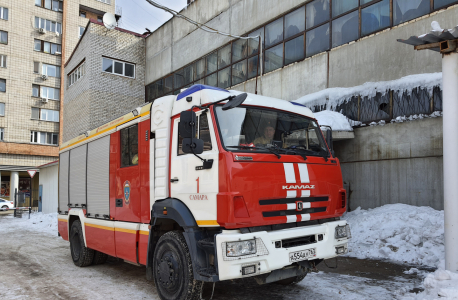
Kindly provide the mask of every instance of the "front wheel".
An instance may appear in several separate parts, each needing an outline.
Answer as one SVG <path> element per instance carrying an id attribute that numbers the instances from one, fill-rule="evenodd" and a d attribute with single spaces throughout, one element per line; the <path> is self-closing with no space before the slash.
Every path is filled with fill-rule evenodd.
<path id="1" fill-rule="evenodd" d="M 193 272 L 192 262 L 187 243 L 181 231 L 170 231 L 161 236 L 158 242 L 154 253 L 153 266 L 153 275 L 158 294 L 162 300 L 168 299 L 187 300 L 200 299 L 203 283 L 194 279 Z"/>
<path id="2" fill-rule="evenodd" d="M 70 242 L 71 255 L 74 263 L 76 266 L 83 267 L 91 265 L 93 261 L 94 255 L 94 250 L 86 247 L 84 242 L 84 238 L 82 230 L 81 221 L 77 220 L 72 223 L 69 240 Z"/>

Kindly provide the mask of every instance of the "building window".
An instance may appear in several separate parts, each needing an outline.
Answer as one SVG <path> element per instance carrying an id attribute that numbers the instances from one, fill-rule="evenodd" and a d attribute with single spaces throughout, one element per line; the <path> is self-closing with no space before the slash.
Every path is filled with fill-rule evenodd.
<path id="1" fill-rule="evenodd" d="M 103 57 L 102 60 L 102 71 L 105 72 L 119 75 L 134 78 L 135 76 L 135 65 L 130 63 L 118 61 L 116 60 Z"/>
<path id="2" fill-rule="evenodd" d="M 38 74 L 39 72 L 39 62 L 34 62 L 34 73 Z"/>
<path id="3" fill-rule="evenodd" d="M 37 120 L 49 121 L 54 122 L 59 122 L 59 111 L 55 110 L 43 109 L 32 107 L 31 112 L 33 113 L 32 114 L 31 118 Z"/>
<path id="4" fill-rule="evenodd" d="M 0 141 L 4 141 L 4 128 L 0 128 Z"/>
<path id="5" fill-rule="evenodd" d="M 40 93 L 40 97 L 52 100 L 60 100 L 60 89 L 50 87 L 42 86 L 41 85 Z"/>
<path id="6" fill-rule="evenodd" d="M 5 116 L 5 103 L 0 103 L 0 116 Z"/>
<path id="7" fill-rule="evenodd" d="M 0 79 L 0 92 L 6 92 L 6 80 L 4 79 Z"/>
<path id="8" fill-rule="evenodd" d="M 205 84 L 213 86 L 225 86 L 229 83 L 234 86 L 259 75 L 262 67 L 264 73 L 270 72 L 306 58 L 357 40 L 362 37 L 375 33 L 422 16 L 431 12 L 431 3 L 435 11 L 451 5 L 458 4 L 458 0 L 310 0 L 291 12 L 286 13 L 265 25 L 248 33 L 247 37 L 255 37 L 260 35 L 264 44 L 262 48 L 264 61 L 260 63 L 259 54 L 259 39 L 242 39 L 234 40 L 220 47 L 175 71 L 149 84 L 146 88 L 146 101 L 150 102 L 159 97 L 166 95 L 178 95 L 181 89 L 196 84 Z M 106 66 L 113 74 L 115 66 L 111 63 Z"/>
<path id="9" fill-rule="evenodd" d="M 0 19 L 8 20 L 8 8 L 2 7 L 0 7 Z"/>
<path id="10" fill-rule="evenodd" d="M 39 97 L 51 100 L 60 100 L 60 89 L 51 87 L 41 86 L 33 84 L 32 87 L 32 96 L 35 97 Z"/>
<path id="11" fill-rule="evenodd" d="M 107 4 L 111 4 L 111 0 L 98 0 L 96 1 L 102 2 Z"/>
<path id="12" fill-rule="evenodd" d="M 86 18 L 86 12 L 84 11 L 80 11 L 79 16 L 85 18 Z"/>
<path id="13" fill-rule="evenodd" d="M 361 10 L 361 35 L 367 35 L 380 30 L 386 28 L 390 26 L 390 0 L 384 0 L 365 8 Z"/>
<path id="14" fill-rule="evenodd" d="M 434 9 L 438 9 L 457 2 L 455 1 L 457 0 L 434 0 Z"/>
<path id="15" fill-rule="evenodd" d="M 68 83 L 68 87 L 72 86 L 74 84 L 78 81 L 84 76 L 85 72 L 85 62 L 83 62 L 76 68 L 67 76 Z"/>
<path id="16" fill-rule="evenodd" d="M 81 37 L 83 34 L 85 30 L 85 27 L 79 26 L 78 29 L 78 38 L 82 38 Z"/>
<path id="17" fill-rule="evenodd" d="M 40 95 L 40 87 L 41 86 L 32 84 L 32 96 L 35 97 L 39 97 Z"/>
<path id="18" fill-rule="evenodd" d="M 51 54 L 56 55 L 61 55 L 61 45 L 44 41 L 36 39 L 34 41 L 34 50 L 37 51 Z"/>
<path id="19" fill-rule="evenodd" d="M 131 166 L 138 165 L 138 123 L 130 127 L 120 130 L 121 157 L 121 168 Z"/>
<path id="20" fill-rule="evenodd" d="M 7 56 L 5 55 L 0 55 L 0 67 L 5 68 L 7 68 Z"/>
<path id="21" fill-rule="evenodd" d="M 60 78 L 60 68 L 59 66 L 44 64 L 42 64 L 42 74 L 51 77 L 55 77 Z"/>
<path id="22" fill-rule="evenodd" d="M 35 17 L 35 28 L 41 28 L 47 30 L 45 31 L 55 32 L 61 34 L 62 32 L 62 24 L 57 22 L 41 18 L 37 17 Z"/>
<path id="23" fill-rule="evenodd" d="M 41 7 L 48 9 L 50 9 L 54 11 L 58 11 L 62 12 L 63 10 L 63 0 L 35 0 L 35 5 Z"/>
<path id="24" fill-rule="evenodd" d="M 8 44 L 8 32 L 4 31 L 1 31 L 0 29 L 0 43 L 4 44 Z"/>
<path id="25" fill-rule="evenodd" d="M 31 143 L 43 144 L 50 145 L 58 145 L 58 133 L 42 132 L 35 131 L 31 131 Z"/>

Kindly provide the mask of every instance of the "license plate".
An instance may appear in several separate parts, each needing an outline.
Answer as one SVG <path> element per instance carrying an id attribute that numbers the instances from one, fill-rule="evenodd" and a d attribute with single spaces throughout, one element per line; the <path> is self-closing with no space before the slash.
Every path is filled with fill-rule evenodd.
<path id="1" fill-rule="evenodd" d="M 316 248 L 311 248 L 313 249 L 308 249 L 300 251 L 294 252 L 290 252 L 289 254 L 290 262 L 295 262 L 305 260 L 311 258 L 316 257 Z"/>

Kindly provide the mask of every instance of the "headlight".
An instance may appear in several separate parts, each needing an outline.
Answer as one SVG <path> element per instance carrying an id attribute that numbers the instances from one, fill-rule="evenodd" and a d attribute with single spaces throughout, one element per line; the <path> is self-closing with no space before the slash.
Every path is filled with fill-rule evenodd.
<path id="1" fill-rule="evenodd" d="M 234 257 L 248 255 L 256 254 L 256 243 L 255 239 L 251 240 L 232 242 L 227 242 L 226 245 L 226 256 L 229 257 Z"/>
<path id="2" fill-rule="evenodd" d="M 351 234 L 350 227 L 348 224 L 344 226 L 337 226 L 335 229 L 335 238 L 338 239 L 345 238 L 343 237 L 351 238 Z"/>

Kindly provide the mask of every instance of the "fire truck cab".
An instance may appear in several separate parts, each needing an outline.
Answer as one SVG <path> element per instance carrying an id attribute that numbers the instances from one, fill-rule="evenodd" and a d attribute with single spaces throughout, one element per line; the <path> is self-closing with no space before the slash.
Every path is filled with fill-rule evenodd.
<path id="1" fill-rule="evenodd" d="M 346 253 L 350 231 L 346 221 L 340 219 L 346 208 L 346 193 L 343 186 L 339 160 L 332 154 L 330 130 L 325 138 L 312 112 L 300 104 L 262 96 L 196 84 L 176 96 L 165 96 L 63 144 L 60 148 L 58 229 L 62 238 L 69 241 L 73 262 L 80 267 L 103 263 L 109 255 L 146 267 L 147 279 L 154 280 L 161 299 L 199 299 L 203 283 L 251 277 L 261 284 L 279 281 L 286 284 L 298 282 L 321 261 Z"/>

